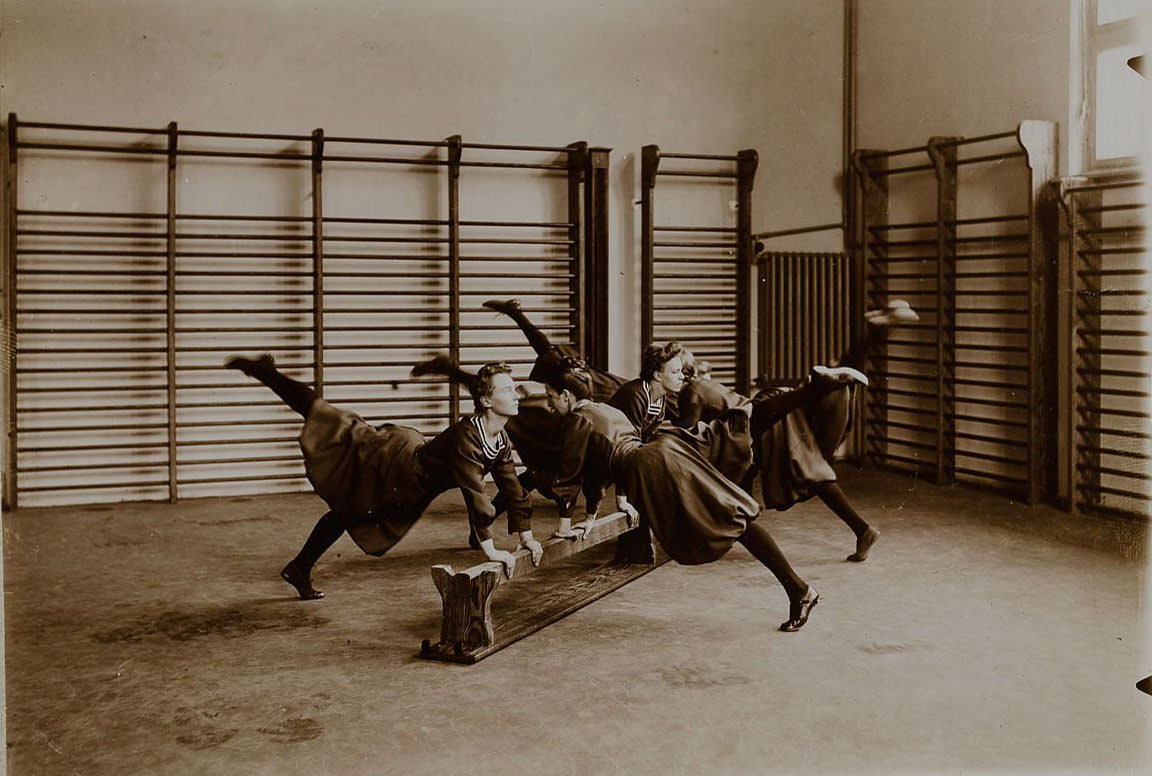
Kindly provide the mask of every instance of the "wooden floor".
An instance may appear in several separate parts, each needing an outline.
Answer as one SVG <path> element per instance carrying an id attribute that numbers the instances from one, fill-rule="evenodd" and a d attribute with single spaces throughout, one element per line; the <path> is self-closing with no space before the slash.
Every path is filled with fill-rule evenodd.
<path id="1" fill-rule="evenodd" d="M 852 774 L 1151 773 L 1152 698 L 1134 686 L 1152 672 L 1143 527 L 1032 510 L 970 488 L 937 488 L 903 476 L 845 471 L 844 490 L 882 535 L 867 564 L 845 563 L 852 534 L 817 501 L 762 517 L 796 567 L 824 596 L 805 629 L 792 635 L 775 630 L 787 613 L 786 599 L 773 578 L 740 547 L 708 567 L 668 564 L 472 667 L 416 659 L 421 639 L 437 636 L 440 602 L 428 570 L 433 563 L 473 564 L 458 496 L 446 495 L 387 558 L 369 558 L 344 538 L 317 568 L 316 585 L 329 593 L 321 602 L 298 602 L 277 575 L 322 510 L 318 499 L 306 495 L 18 511 L 4 516 L 8 766 L 10 774 L 541 774 Z M 541 505 L 538 532 L 551 532 L 553 509 Z"/>

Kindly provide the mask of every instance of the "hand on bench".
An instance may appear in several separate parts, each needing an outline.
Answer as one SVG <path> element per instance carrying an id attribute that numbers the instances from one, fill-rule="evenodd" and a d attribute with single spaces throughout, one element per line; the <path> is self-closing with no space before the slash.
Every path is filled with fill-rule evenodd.
<path id="1" fill-rule="evenodd" d="M 561 518 L 557 530 L 552 534 L 552 538 L 568 539 L 573 540 L 586 538 L 596 524 L 597 520 L 596 515 L 586 515 L 586 519 L 574 526 L 571 525 L 571 518 Z"/>

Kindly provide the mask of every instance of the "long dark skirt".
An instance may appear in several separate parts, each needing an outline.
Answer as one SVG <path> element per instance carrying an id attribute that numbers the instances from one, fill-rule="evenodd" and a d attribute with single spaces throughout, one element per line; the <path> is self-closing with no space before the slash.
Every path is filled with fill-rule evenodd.
<path id="1" fill-rule="evenodd" d="M 819 484 L 836 481 L 837 477 L 830 462 L 851 426 L 852 390 L 844 389 L 830 393 L 811 405 L 795 410 L 773 425 L 758 440 L 758 453 L 763 500 L 766 507 L 783 510 L 812 497 Z"/>
<path id="2" fill-rule="evenodd" d="M 647 521 L 664 550 L 676 561 L 689 565 L 711 562 L 723 556 L 759 513 L 759 506 L 755 500 L 710 464 L 694 445 L 678 433 L 659 433 L 649 442 L 621 455 L 616 465 L 618 486 Z"/>
<path id="3" fill-rule="evenodd" d="M 427 492 L 424 473 L 416 454 L 426 443 L 423 433 L 413 428 L 388 424 L 375 428 L 354 413 L 336 408 L 319 398 L 312 406 L 299 440 L 308 477 L 316 493 L 336 512 L 344 516 L 349 534 L 366 553 L 380 555 L 399 541 L 419 518 L 436 494 Z"/>

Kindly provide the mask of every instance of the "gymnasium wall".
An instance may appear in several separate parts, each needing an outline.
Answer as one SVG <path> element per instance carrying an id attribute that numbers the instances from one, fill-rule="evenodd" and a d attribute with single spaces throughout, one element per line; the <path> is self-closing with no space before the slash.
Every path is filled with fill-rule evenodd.
<path id="1" fill-rule="evenodd" d="M 459 132 L 465 142 L 559 146 L 580 140 L 612 149 L 610 174 L 610 367 L 634 375 L 639 352 L 639 148 L 653 142 L 670 152 L 731 154 L 742 148 L 759 149 L 761 164 L 754 196 L 753 228 L 836 218 L 840 135 L 841 3 L 726 2 L 436 2 L 176 2 L 4 2 L 0 112 L 31 121 L 151 127 L 303 135 L 322 127 L 327 136 L 439 139 Z M 289 219 L 256 227 L 240 221 L 181 226 L 177 251 L 195 254 L 274 248 L 271 278 L 235 277 L 263 260 L 181 259 L 177 310 L 177 318 L 178 494 L 187 496 L 306 488 L 292 439 L 299 422 L 265 390 L 218 366 L 226 353 L 271 350 L 292 375 L 308 381 L 311 339 L 306 229 L 290 219 L 307 219 L 312 207 L 307 161 L 181 158 L 178 165 L 178 212 Z M 163 369 L 163 278 L 156 275 L 163 240 L 99 237 L 97 249 L 123 252 L 74 262 L 52 252 L 85 248 L 85 237 L 74 236 L 21 242 L 38 251 L 22 284 L 23 326 L 43 332 L 21 337 L 21 343 L 44 351 L 23 361 L 37 373 L 21 376 L 21 505 L 167 497 Z M 402 320 L 389 310 L 405 304 L 383 290 L 424 290 L 430 303 L 444 290 L 421 273 L 436 269 L 436 230 L 400 230 L 401 239 L 425 238 L 408 280 L 365 277 L 325 282 L 328 328 L 369 326 L 384 318 L 412 348 L 382 352 L 380 337 L 351 330 L 327 337 L 326 396 L 376 422 L 392 418 L 433 431 L 447 414 L 444 391 L 405 383 L 405 364 L 444 349 L 442 319 L 417 312 Z M 71 211 L 164 212 L 165 172 L 163 156 L 78 161 L 67 152 L 22 153 L 19 179 L 21 207 Z M 435 168 L 381 168 L 361 163 L 325 167 L 324 217 L 443 219 L 446 207 L 443 173 Z M 525 182 L 523 176 L 466 168 L 460 185 L 462 219 L 565 221 L 563 176 Z M 667 196 L 657 219 L 680 224 L 734 221 L 728 191 L 708 189 L 682 200 Z M 250 151 L 308 155 L 307 141 L 252 141 Z M 21 229 L 84 231 L 91 223 L 23 218 Z M 518 333 L 506 329 L 500 355 L 524 362 L 529 355 Z M 332 244 L 326 251 L 365 255 L 396 253 L 369 242 Z M 52 360 L 60 344 L 125 350 Z M 358 255 L 326 263 L 328 271 L 355 271 L 364 264 Z M 508 325 L 479 310 L 465 315 L 470 326 Z M 236 141 L 181 140 L 181 148 L 237 147 Z M 345 239 L 379 234 L 384 228 L 342 226 Z M 102 261 L 109 278 L 69 274 Z M 163 147 L 164 137 L 143 133 L 128 142 Z M 492 297 L 520 285 L 488 280 Z M 265 229 L 254 242 L 228 236 Z M 563 318 L 537 315 L 543 323 L 563 328 Z M 379 313 L 331 313 L 342 305 Z M 93 296 L 114 286 L 133 294 Z M 475 284 L 468 308 L 486 297 Z M 525 276 L 556 265 L 522 266 Z M 484 351 L 470 348 L 464 358 L 481 361 Z M 251 314 L 227 314 L 241 300 Z M 463 332 L 464 343 L 493 334 Z M 142 220 L 128 228 L 155 231 Z M 328 142 L 325 153 L 348 152 Z"/>
<path id="2" fill-rule="evenodd" d="M 94 3 L 63 0 L 7 0 L 0 9 L 3 28 L 1 109 L 26 120 L 159 126 L 173 119 L 186 129 L 304 133 L 321 126 L 330 134 L 435 139 L 459 132 L 466 141 L 556 145 L 582 139 L 611 149 L 611 368 L 631 375 L 638 359 L 638 154 L 641 144 L 656 143 L 669 152 L 732 153 L 741 148 L 758 148 L 762 162 L 754 195 L 753 229 L 837 220 L 840 141 L 841 3 L 750 0 L 587 2 L 583 0 L 486 0 L 344 0 L 340 2 L 119 0 Z M 726 218 L 728 196 L 720 194 L 705 203 Z M 389 191 L 378 188 L 370 196 L 386 198 Z"/>

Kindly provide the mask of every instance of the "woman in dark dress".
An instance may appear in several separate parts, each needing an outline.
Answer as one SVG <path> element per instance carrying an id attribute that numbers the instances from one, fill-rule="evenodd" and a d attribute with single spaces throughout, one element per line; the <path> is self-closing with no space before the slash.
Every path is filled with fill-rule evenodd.
<path id="1" fill-rule="evenodd" d="M 578 538 L 595 517 L 600 500 L 586 497 L 586 515 L 584 520 L 576 526 L 571 525 L 571 505 L 551 490 L 556 474 L 556 465 L 562 454 L 563 438 L 560 418 L 550 410 L 546 400 L 529 398 L 522 401 L 517 415 L 508 419 L 505 428 L 525 470 L 517 476 L 522 486 L 528 492 L 535 490 L 556 503 L 560 517 L 560 525 L 554 535 L 564 538 Z M 412 376 L 436 375 L 445 377 L 454 384 L 463 386 L 474 396 L 479 375 L 462 369 L 449 355 L 441 354 L 415 365 L 411 371 Z M 550 351 L 541 356 L 534 374 L 548 373 L 553 364 L 569 357 Z M 492 503 L 498 515 L 507 505 L 499 494 Z M 469 546 L 477 547 L 477 540 L 473 533 L 469 535 Z"/>
<path id="2" fill-rule="evenodd" d="M 779 628 L 789 632 L 802 628 L 820 597 L 816 590 L 797 575 L 766 529 L 754 522 L 761 509 L 755 500 L 708 462 L 681 429 L 666 426 L 644 443 L 630 420 L 617 408 L 591 401 L 591 377 L 577 361 L 569 360 L 544 376 L 552 409 L 565 420 L 563 453 L 553 491 L 574 496 L 576 488 L 591 481 L 616 485 L 619 508 L 645 520 L 666 552 L 677 562 L 692 565 L 711 562 L 723 556 L 736 541 L 742 544 L 776 576 L 789 598 L 789 618 Z"/>
<path id="3" fill-rule="evenodd" d="M 862 372 L 867 351 L 883 342 L 891 327 L 919 320 L 906 301 L 893 299 L 886 308 L 867 312 L 865 337 L 855 343 L 837 362 L 838 370 L 854 378 L 838 390 L 824 394 L 814 401 L 796 403 L 790 398 L 795 388 L 766 388 L 753 397 L 751 421 L 755 460 L 752 476 L 758 471 L 762 488 L 762 499 L 766 507 L 784 510 L 815 495 L 852 530 L 856 538 L 856 549 L 846 559 L 855 563 L 865 561 L 880 532 L 857 513 L 840 487 L 831 463 L 850 426 L 854 384 L 867 385 L 867 378 Z M 795 404 L 794 410 L 781 415 L 779 410 L 781 403 Z"/>
<path id="4" fill-rule="evenodd" d="M 676 398 L 684 384 L 682 356 L 685 348 L 677 342 L 671 341 L 663 345 L 649 345 L 642 353 L 640 377 L 623 384 L 606 403 L 621 411 L 632 423 L 641 438 L 647 440 L 665 420 L 675 420 L 678 415 Z"/>
<path id="5" fill-rule="evenodd" d="M 317 560 L 346 532 L 367 554 L 382 555 L 403 537 L 437 495 L 456 486 L 461 490 L 471 526 L 486 557 L 513 569 L 515 562 L 511 553 L 494 548 L 491 526 L 497 514 L 484 488 L 484 477 L 490 473 L 507 508 L 509 532 L 519 533 L 519 546 L 530 549 L 534 563 L 539 561 L 543 549 L 532 533 L 530 499 L 516 478 L 511 445 L 504 427 L 518 413 L 517 389 L 506 364 L 485 364 L 476 381 L 475 414 L 462 418 L 428 442 L 418 429 L 389 424 L 374 428 L 354 413 L 338 409 L 316 395 L 312 388 L 279 372 L 270 354 L 254 359 L 233 357 L 225 364 L 264 383 L 306 420 L 300 438 L 307 475 L 316 493 L 327 502 L 330 511 L 320 518 L 299 553 L 281 570 L 281 577 L 295 588 L 301 599 L 319 599 L 324 594 L 311 585 L 311 571 Z"/>

